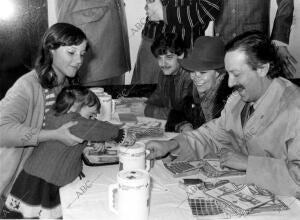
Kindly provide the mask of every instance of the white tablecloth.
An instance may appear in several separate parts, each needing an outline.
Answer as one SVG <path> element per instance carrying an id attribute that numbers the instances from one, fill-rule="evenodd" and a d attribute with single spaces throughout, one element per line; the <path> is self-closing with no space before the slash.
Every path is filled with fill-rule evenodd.
<path id="1" fill-rule="evenodd" d="M 117 219 L 117 216 L 108 209 L 108 185 L 116 183 L 116 177 L 118 170 L 118 165 L 111 165 L 107 166 L 92 167 L 84 166 L 83 172 L 85 173 L 86 177 L 81 180 L 77 179 L 72 183 L 60 189 L 60 193 L 64 219 Z M 195 219 L 192 214 L 188 205 L 186 192 L 178 185 L 178 178 L 173 178 L 164 167 L 161 161 L 156 161 L 155 167 L 150 172 L 152 184 L 151 190 L 149 219 L 157 220 L 161 219 L 168 220 L 168 219 L 172 220 Z M 277 212 L 268 212 L 255 214 L 240 218 L 238 219 L 262 219 L 260 220 L 272 219 L 281 220 L 300 219 L 300 202 L 294 198 L 280 197 L 291 209 L 287 211 Z M 221 216 L 217 217 L 202 217 L 198 219 L 211 219 L 222 218 L 225 216 Z"/>
<path id="2" fill-rule="evenodd" d="M 108 205 L 108 186 L 115 183 L 118 170 L 118 165 L 112 165 L 108 166 L 101 166 L 93 167 L 83 166 L 83 172 L 86 177 L 81 180 L 78 178 L 73 182 L 60 189 L 60 193 L 64 219 L 91 219 L 112 220 L 117 219 L 117 215 L 110 211 Z M 150 200 L 150 207 L 149 220 L 182 220 L 195 219 L 188 204 L 186 192 L 178 185 L 180 178 L 173 178 L 165 168 L 161 161 L 156 161 L 154 168 L 150 170 L 151 179 Z M 288 206 L 291 210 L 279 212 L 270 212 L 260 213 L 243 217 L 232 217 L 232 219 L 245 219 L 266 220 L 270 219 L 275 220 L 300 220 L 300 201 L 294 198 L 280 197 Z M 166 133 L 162 138 L 152 138 L 165 140 L 174 137 L 176 133 Z M 215 219 L 226 218 L 222 215 L 220 216 L 214 216 L 210 217 L 206 216 L 196 218 L 199 219 Z M 243 183 L 245 177 L 235 177 L 230 180 L 236 183 Z M 137 117 L 139 122 L 153 121 L 153 119 L 145 117 Z M 193 178 L 199 178 L 207 180 L 203 175 L 199 174 L 198 176 L 193 176 Z M 118 121 L 117 114 L 114 114 L 113 120 Z M 164 128 L 165 120 L 154 120 L 161 122 Z M 140 141 L 147 142 L 149 138 Z"/>

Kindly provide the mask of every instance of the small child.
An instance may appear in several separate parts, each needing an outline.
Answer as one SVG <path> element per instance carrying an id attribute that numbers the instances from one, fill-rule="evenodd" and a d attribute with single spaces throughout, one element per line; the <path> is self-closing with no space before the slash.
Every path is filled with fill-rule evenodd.
<path id="1" fill-rule="evenodd" d="M 130 145 L 134 144 L 135 140 L 135 136 L 116 126 L 109 123 L 92 119 L 100 111 L 100 103 L 96 95 L 86 88 L 79 86 L 71 86 L 63 89 L 57 97 L 56 101 L 51 110 L 47 112 L 45 120 L 45 129 L 55 129 L 68 122 L 73 121 L 78 121 L 76 125 L 70 128 L 70 132 L 86 141 L 75 146 L 66 146 L 62 143 L 56 140 L 40 143 L 34 150 L 31 155 L 25 163 L 23 168 L 16 180 L 10 193 L 7 198 L 5 205 L 1 213 L 0 218 L 62 218 L 62 213 L 60 203 L 59 188 L 73 181 L 82 174 L 82 165 L 81 156 L 83 151 L 86 146 L 87 141 L 101 142 L 113 140 L 118 143 Z"/>

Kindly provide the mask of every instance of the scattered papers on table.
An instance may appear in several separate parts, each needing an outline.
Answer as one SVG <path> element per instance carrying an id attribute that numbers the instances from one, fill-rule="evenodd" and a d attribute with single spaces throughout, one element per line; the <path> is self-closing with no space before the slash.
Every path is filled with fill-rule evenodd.
<path id="1" fill-rule="evenodd" d="M 289 209 L 284 203 L 275 197 L 275 195 L 266 190 L 259 187 L 253 184 L 244 184 L 236 185 L 232 183 L 227 183 L 227 184 L 217 187 L 214 189 L 203 192 L 212 198 L 216 199 L 216 200 L 224 205 L 224 211 L 229 214 L 238 215 L 246 215 L 252 213 L 268 211 L 281 211 Z"/>
<path id="2" fill-rule="evenodd" d="M 227 218 L 231 216 L 240 216 L 257 213 L 275 211 L 280 211 L 289 210 L 288 206 L 269 191 L 257 186 L 254 184 L 236 184 L 232 183 L 227 180 L 220 180 L 216 182 L 209 182 L 203 181 L 199 183 L 192 185 L 189 184 L 184 187 L 187 194 L 190 207 L 194 216 L 218 215 L 222 214 L 226 216 Z"/>

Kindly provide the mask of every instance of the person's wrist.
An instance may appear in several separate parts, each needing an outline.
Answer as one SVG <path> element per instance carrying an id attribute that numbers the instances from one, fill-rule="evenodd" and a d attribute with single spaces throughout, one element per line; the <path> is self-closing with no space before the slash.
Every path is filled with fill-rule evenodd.
<path id="1" fill-rule="evenodd" d="M 127 133 L 125 129 L 120 129 L 119 128 L 118 135 L 114 140 L 118 143 L 119 143 L 123 142 L 125 138 Z"/>
<path id="2" fill-rule="evenodd" d="M 59 138 L 57 134 L 57 132 L 54 132 L 57 130 L 42 130 L 39 132 L 38 139 L 38 143 L 50 140 L 55 140 L 59 139 Z"/>
<path id="3" fill-rule="evenodd" d="M 188 122 L 185 123 L 178 127 L 180 128 L 178 130 L 180 133 L 187 130 L 192 130 L 193 128 L 192 124 Z"/>

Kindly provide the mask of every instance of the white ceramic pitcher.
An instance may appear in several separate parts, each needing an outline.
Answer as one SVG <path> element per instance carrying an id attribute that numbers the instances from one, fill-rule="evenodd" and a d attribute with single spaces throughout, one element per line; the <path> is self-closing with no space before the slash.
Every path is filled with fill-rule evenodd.
<path id="1" fill-rule="evenodd" d="M 146 155 L 150 153 L 150 151 L 146 149 L 145 144 L 141 142 L 137 142 L 132 146 L 120 146 L 119 149 L 118 153 L 119 157 L 119 170 L 127 170 L 140 169 L 148 171 L 150 170 L 150 160 L 146 160 Z"/>
<path id="2" fill-rule="evenodd" d="M 147 171 L 143 170 L 123 170 L 118 173 L 117 178 L 117 183 L 109 186 L 109 209 L 118 215 L 118 219 L 123 220 L 147 220 L 149 213 L 149 197 L 150 177 Z"/>

